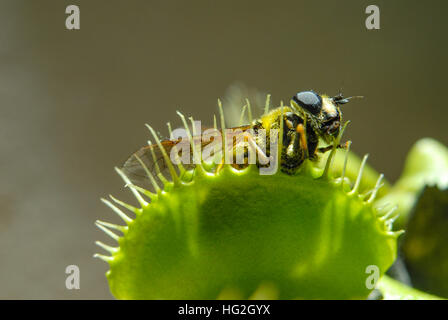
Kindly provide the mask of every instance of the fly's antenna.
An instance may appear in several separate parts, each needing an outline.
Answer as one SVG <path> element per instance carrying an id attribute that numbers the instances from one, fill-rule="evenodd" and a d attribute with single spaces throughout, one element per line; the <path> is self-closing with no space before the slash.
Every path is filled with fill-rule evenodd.
<path id="1" fill-rule="evenodd" d="M 356 96 L 344 97 L 341 91 L 338 94 L 330 99 L 334 100 L 332 101 L 335 103 L 339 105 L 345 104 L 349 102 L 352 99 L 360 98 L 364 98 L 364 96 Z"/>
<path id="2" fill-rule="evenodd" d="M 345 98 L 347 100 L 360 98 L 361 99 L 365 97 L 360 95 L 358 96 L 353 96 Z"/>

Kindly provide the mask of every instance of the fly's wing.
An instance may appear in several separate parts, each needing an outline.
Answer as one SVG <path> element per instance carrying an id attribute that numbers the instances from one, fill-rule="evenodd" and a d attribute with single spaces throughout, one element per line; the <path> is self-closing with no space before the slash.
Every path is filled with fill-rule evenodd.
<path id="1" fill-rule="evenodd" d="M 250 100 L 252 119 L 256 119 L 260 117 L 263 111 L 266 100 L 266 93 L 260 91 L 254 88 L 250 88 L 243 83 L 239 82 L 236 82 L 231 85 L 228 88 L 223 99 L 223 109 L 225 116 L 227 126 L 238 126 L 249 123 L 251 122 L 248 115 L 248 110 L 246 110 L 242 118 L 241 115 L 243 106 L 247 104 L 246 99 Z"/>
<path id="2" fill-rule="evenodd" d="M 159 187 L 163 188 L 163 176 L 167 180 L 171 180 L 171 176 L 168 164 L 159 146 L 156 144 L 143 147 L 128 158 L 121 168 L 121 169 L 133 184 L 151 191 L 155 191 L 147 172 L 146 169 L 151 173 Z M 200 148 L 200 159 L 208 164 L 215 165 L 222 161 L 222 147 L 221 132 L 216 129 L 207 129 L 202 132 L 202 135 L 193 137 L 195 148 Z M 185 170 L 190 170 L 195 167 L 193 150 L 188 139 L 179 139 L 175 141 L 166 140 L 161 143 L 177 174 L 180 175 L 180 171 L 177 165 L 180 162 Z M 228 152 L 236 147 L 236 144 L 243 142 L 242 136 L 239 136 L 228 144 Z M 230 128 L 242 133 L 251 128 L 251 125 L 246 126 Z"/>
<path id="3" fill-rule="evenodd" d="M 169 172 L 169 168 L 162 151 L 157 145 L 147 145 L 149 146 L 142 147 L 128 158 L 121 168 L 122 170 L 130 180 L 134 184 L 138 186 L 154 192 L 154 187 L 146 171 L 146 169 L 151 173 L 159 187 L 163 188 L 163 176 L 167 180 L 171 180 L 171 176 Z M 170 157 L 171 151 L 178 141 L 165 140 L 161 144 L 169 158 Z M 185 169 L 191 169 L 193 165 L 184 164 Z M 174 165 L 177 175 L 179 172 L 175 163 Z M 160 177 L 162 175 L 162 180 Z"/>
<path id="4" fill-rule="evenodd" d="M 171 181 L 171 176 L 168 164 L 163 155 L 162 149 L 156 144 L 143 147 L 129 157 L 122 166 L 121 169 L 133 184 L 151 191 L 155 191 L 150 179 L 145 169 L 145 166 L 162 189 L 163 186 L 163 177 Z M 184 170 L 192 170 L 195 166 L 194 161 L 193 150 L 188 139 L 180 139 L 175 141 L 169 140 L 164 140 L 161 144 L 173 165 L 178 175 L 180 175 L 179 169 L 176 163 L 181 162 Z M 202 150 L 215 140 L 211 137 L 216 136 L 216 132 L 207 132 L 193 138 L 195 145 Z M 202 155 L 202 160 L 208 162 L 214 156 L 214 152 Z M 188 154 L 184 154 L 185 150 Z M 162 179 L 159 177 L 163 175 Z"/>

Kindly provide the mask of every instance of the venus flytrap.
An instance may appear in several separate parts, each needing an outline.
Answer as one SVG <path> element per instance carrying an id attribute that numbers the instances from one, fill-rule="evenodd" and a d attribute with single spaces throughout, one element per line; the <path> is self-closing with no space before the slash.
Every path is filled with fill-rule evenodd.
<path id="1" fill-rule="evenodd" d="M 152 187 L 152 191 L 133 184 L 121 169 L 116 170 L 139 202 L 138 208 L 111 197 L 111 201 L 102 199 L 126 224 L 121 226 L 98 221 L 97 226 L 119 244 L 115 248 L 97 241 L 97 244 L 110 255 L 95 254 L 110 265 L 107 275 L 111 291 L 118 299 L 200 299 L 264 297 L 286 299 L 365 299 L 371 291 L 365 285 L 367 265 L 376 265 L 382 276 L 396 258 L 396 241 L 401 232 L 392 230 L 393 215 L 388 208 L 378 208 L 374 201 L 383 186 L 382 175 L 377 175 L 374 182 L 365 183 L 362 177 L 366 167 L 365 157 L 354 176 L 350 154 L 346 151 L 342 167 L 337 159 L 332 161 L 342 134 L 335 140 L 333 149 L 323 165 L 306 159 L 294 176 L 280 171 L 272 175 L 260 175 L 258 165 L 250 165 L 243 169 L 237 169 L 228 164 L 222 164 L 219 170 L 204 161 L 191 169 L 172 164 L 153 129 L 148 126 L 155 142 L 162 150 L 171 176 L 165 177 L 160 169 L 156 166 L 157 179 L 140 159 L 141 164 Z M 193 136 L 183 115 L 179 114 L 189 136 Z M 135 219 L 131 219 L 119 206 L 135 214 Z M 225 129 L 225 120 L 221 111 L 221 130 Z"/>

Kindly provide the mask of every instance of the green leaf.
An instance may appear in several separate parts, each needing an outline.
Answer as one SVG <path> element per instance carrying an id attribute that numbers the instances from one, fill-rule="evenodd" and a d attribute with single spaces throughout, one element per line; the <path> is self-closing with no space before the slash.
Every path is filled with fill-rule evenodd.
<path id="1" fill-rule="evenodd" d="M 448 189 L 442 190 L 436 187 L 425 187 L 425 188 L 418 200 L 415 208 L 406 225 L 406 234 L 402 239 L 401 248 L 406 265 L 414 286 L 425 291 L 433 293 L 441 296 L 448 297 L 448 232 Z"/>
<path id="2" fill-rule="evenodd" d="M 217 174 L 206 173 L 200 165 L 196 168 L 192 182 L 170 183 L 166 192 L 151 196 L 151 203 L 135 211 L 137 217 L 126 226 L 123 235 L 119 240 L 119 248 L 112 250 L 112 257 L 103 257 L 111 265 L 107 275 L 112 293 L 119 299 L 217 299 L 227 290 L 234 289 L 244 298 L 252 296 L 260 286 L 267 283 L 274 287 L 279 299 L 365 299 L 371 290 L 366 287 L 366 268 L 370 265 L 376 265 L 383 275 L 396 258 L 396 240 L 399 233 L 391 231 L 391 224 L 380 218 L 370 202 L 363 200 L 355 190 L 351 194 L 347 181 L 343 189 L 339 181 L 322 177 L 322 172 L 307 164 L 299 174 L 292 176 L 279 172 L 274 175 L 260 175 L 255 164 L 240 172 L 227 165 Z"/>
<path id="3" fill-rule="evenodd" d="M 378 201 L 378 205 L 398 205 L 398 211 L 399 217 L 397 221 L 398 226 L 403 227 L 409 216 L 416 204 L 418 198 L 425 186 L 436 186 L 441 190 L 448 189 L 448 148 L 433 139 L 425 138 L 418 141 L 411 149 L 407 157 L 404 170 L 400 178 L 387 195 Z"/>
<path id="4" fill-rule="evenodd" d="M 442 298 L 419 291 L 403 284 L 385 275 L 379 282 L 377 288 L 381 293 L 384 300 L 438 300 L 442 299 Z"/>

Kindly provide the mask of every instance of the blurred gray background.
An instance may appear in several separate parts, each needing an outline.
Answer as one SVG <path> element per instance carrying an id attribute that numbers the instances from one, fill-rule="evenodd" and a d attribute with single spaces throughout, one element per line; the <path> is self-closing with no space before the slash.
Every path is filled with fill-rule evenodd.
<path id="1" fill-rule="evenodd" d="M 346 95 L 363 95 L 367 98 L 344 106 L 344 118 L 353 120 L 345 136 L 353 141 L 353 150 L 360 154 L 370 152 L 369 163 L 393 182 L 399 176 L 406 152 L 417 139 L 428 135 L 448 144 L 446 93 L 447 55 L 446 24 L 447 1 L 279 1 L 171 1 L 167 0 L 129 1 L 36 1 L 0 0 L 0 299 L 88 299 L 111 298 L 104 273 L 108 270 L 106 263 L 92 258 L 93 253 L 102 251 L 93 244 L 96 239 L 111 243 L 93 224 L 96 219 L 119 222 L 118 218 L 98 199 L 111 193 L 122 199 L 133 201 L 113 169 L 147 141 L 149 135 L 143 123 L 149 123 L 166 135 L 165 122 L 170 120 L 178 126 L 175 111 L 179 110 L 207 122 L 217 110 L 216 101 L 235 80 L 272 94 L 272 102 L 287 101 L 297 91 L 310 89 L 335 95 L 341 87 Z M 82 29 L 69 32 L 65 27 L 65 7 L 70 4 L 80 5 Z M 365 7 L 370 4 L 379 5 L 381 12 L 381 31 L 365 29 Z M 81 290 L 65 289 L 65 267 L 71 264 L 79 265 L 81 273 Z"/>

